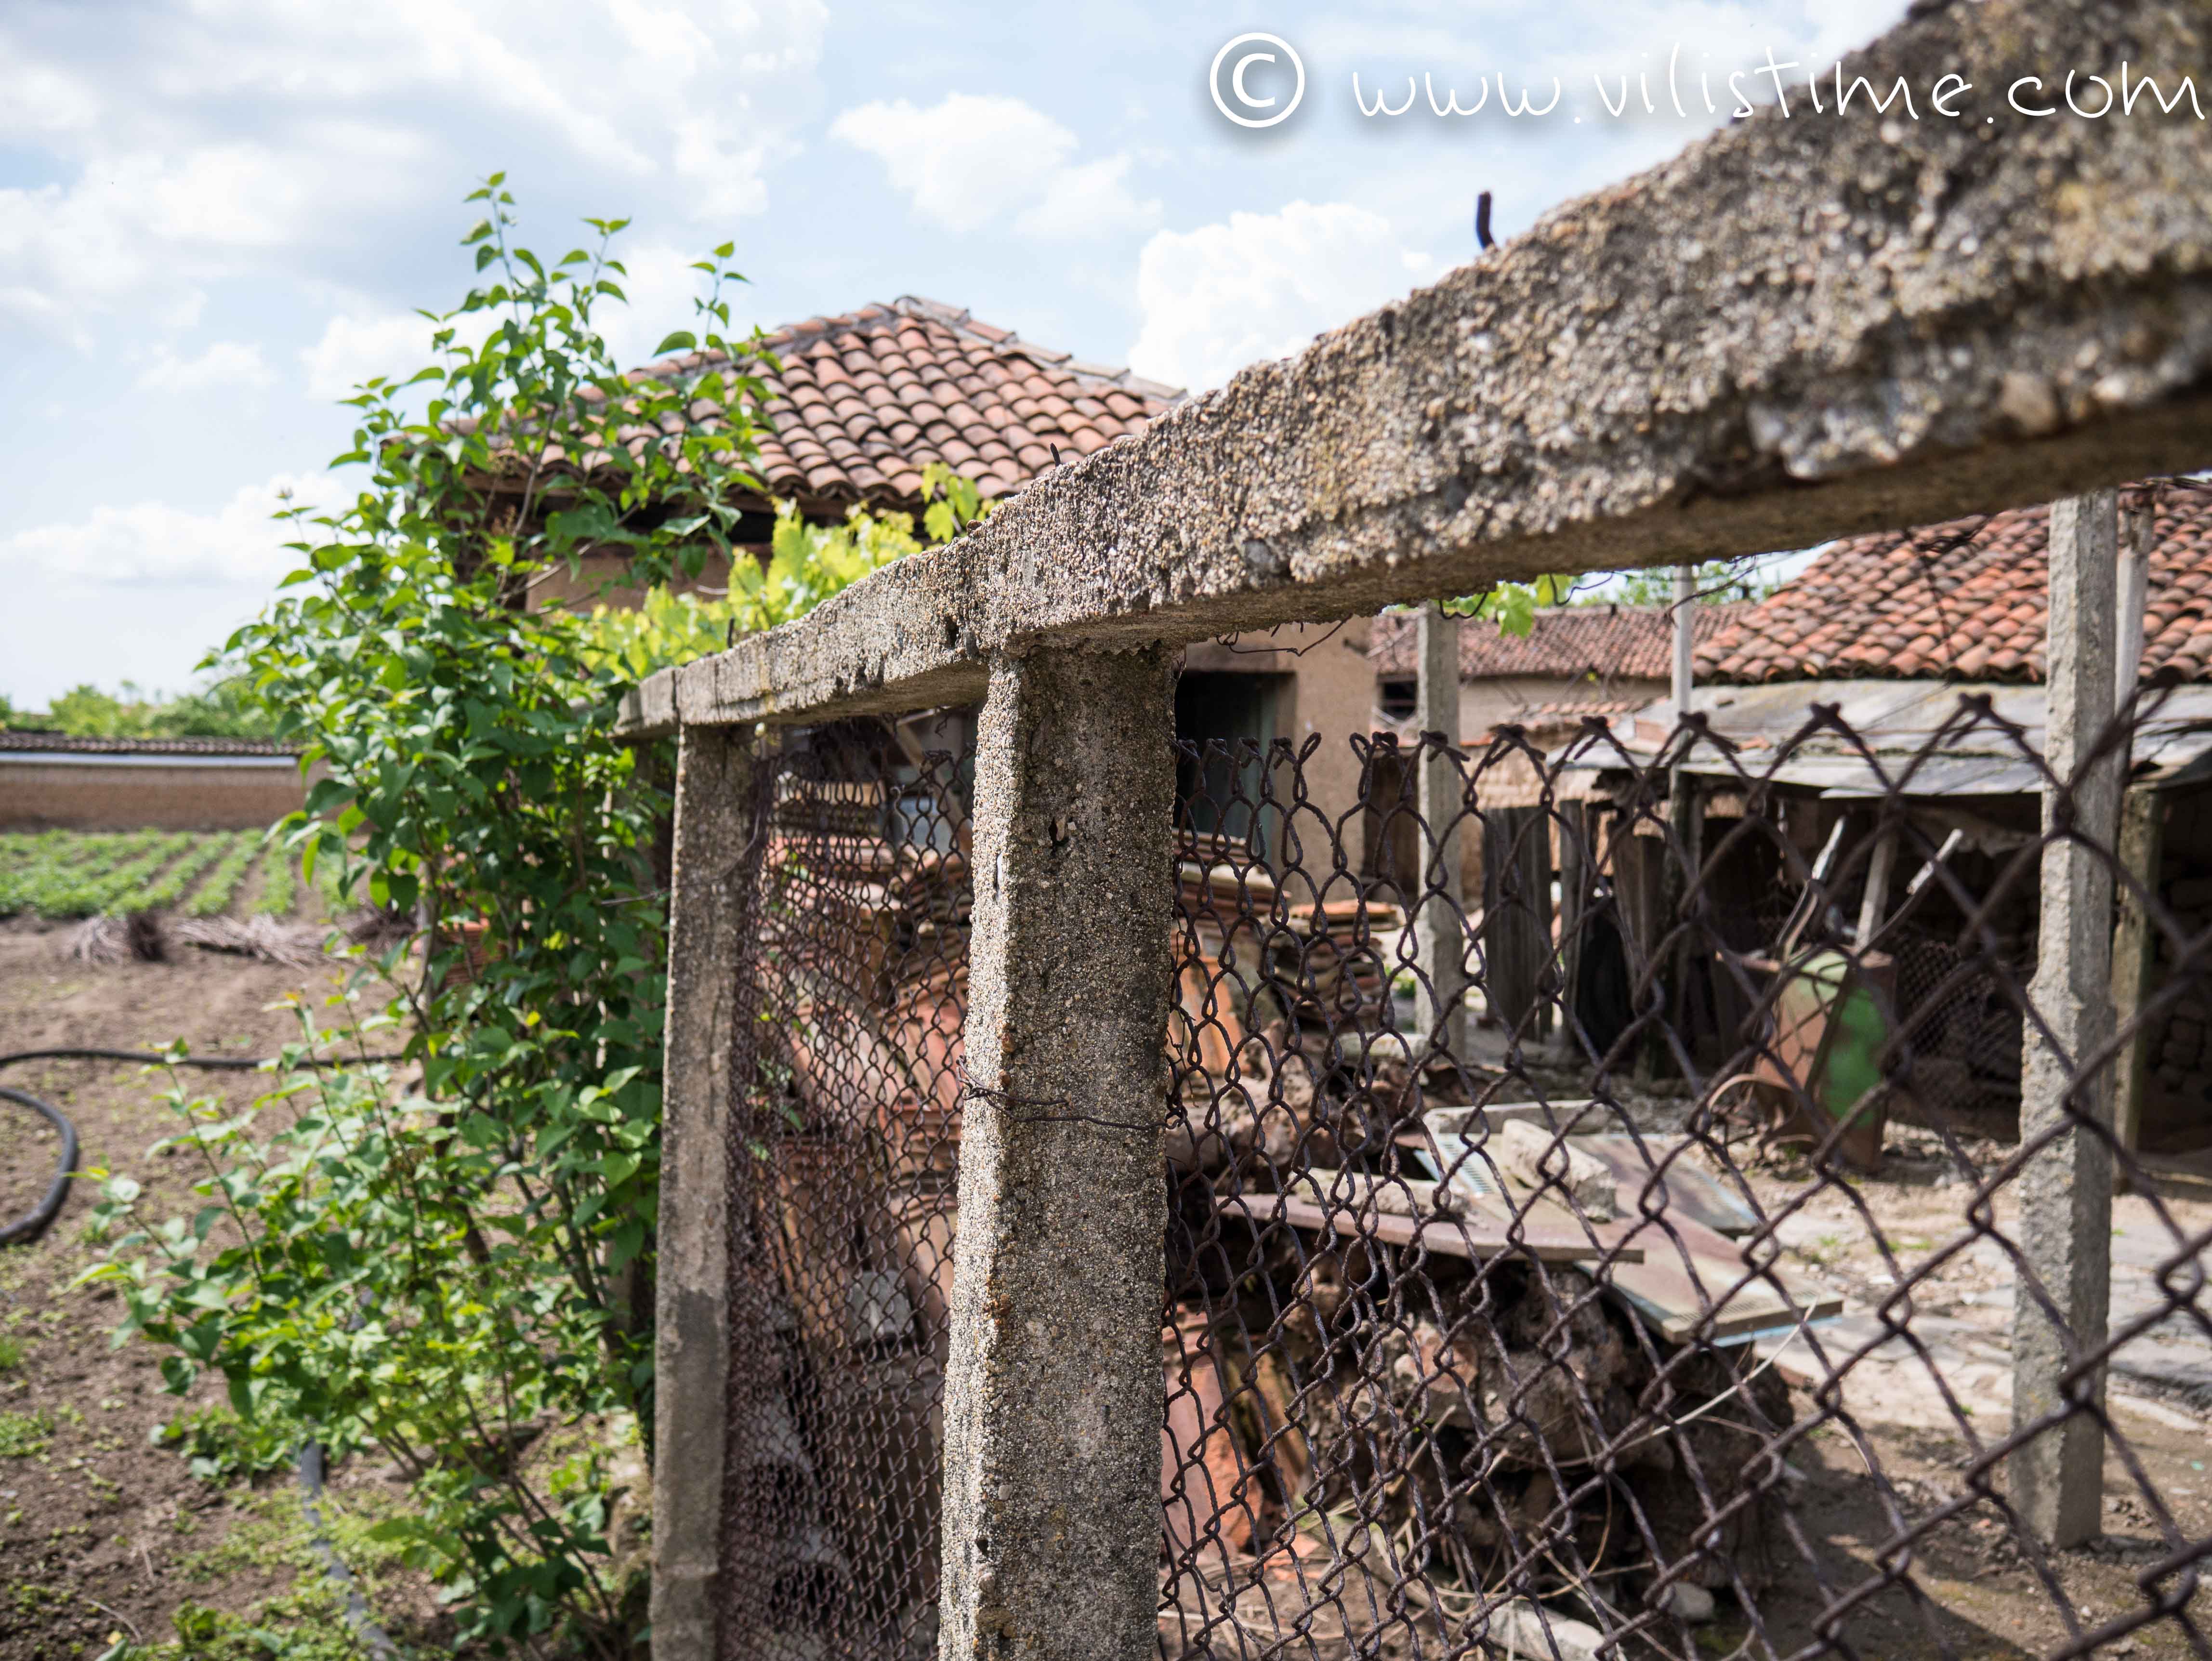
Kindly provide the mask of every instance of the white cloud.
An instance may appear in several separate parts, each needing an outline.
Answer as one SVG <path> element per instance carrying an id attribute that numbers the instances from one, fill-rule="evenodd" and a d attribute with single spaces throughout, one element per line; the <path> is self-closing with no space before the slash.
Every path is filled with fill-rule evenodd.
<path id="1" fill-rule="evenodd" d="M 0 316 L 88 343 L 90 321 L 228 278 L 274 273 L 341 283 L 416 228 L 424 204 L 451 200 L 474 167 L 520 160 L 586 191 L 595 208 L 617 207 L 727 231 L 731 219 L 765 209 L 767 167 L 794 149 L 797 128 L 812 113 L 826 10 L 821 0 L 392 0 L 378 7 L 301 6 L 287 0 L 232 0 L 220 7 L 134 10 L 128 51 L 106 30 L 0 21 L 0 53 L 15 95 L 0 106 L 0 143 L 41 155 L 45 180 L 0 190 Z"/>
<path id="2" fill-rule="evenodd" d="M 1125 183 L 1130 159 L 1123 154 L 1071 166 L 1077 137 L 1061 124 L 1017 98 L 1003 94 L 953 94 L 925 110 L 903 99 L 864 104 L 842 113 L 831 125 L 830 135 L 882 161 L 893 186 L 910 198 L 920 217 L 953 233 L 975 232 L 1007 215 L 1023 234 L 1050 240 L 1078 240 L 1157 222 L 1160 204 L 1133 198 Z"/>
<path id="3" fill-rule="evenodd" d="M 404 379 L 434 360 L 432 340 L 439 325 L 418 313 L 380 312 L 362 305 L 332 314 L 314 342 L 298 353 L 309 397 L 332 401 L 346 399 L 364 381 L 379 375 Z M 696 256 L 664 243 L 617 249 L 625 272 L 616 280 L 629 304 L 602 296 L 592 317 L 618 366 L 642 366 L 670 332 L 696 327 L 693 300 L 704 293 L 704 277 L 692 268 Z M 490 312 L 476 312 L 455 321 L 456 339 L 472 346 L 485 338 L 499 319 Z"/>
<path id="4" fill-rule="evenodd" d="M 347 313 L 332 316 L 316 341 L 298 354 L 307 371 L 307 391 L 312 398 L 334 401 L 349 397 L 360 384 L 378 375 L 404 378 L 429 362 L 435 325 L 420 314 L 403 313 L 358 316 Z"/>
<path id="5" fill-rule="evenodd" d="M 270 517 L 289 490 L 299 499 L 323 485 L 322 480 L 282 475 L 235 491 L 230 500 L 211 512 L 196 512 L 159 502 L 97 507 L 82 520 L 27 527 L 0 538 L 0 577 L 19 598 L 29 594 L 75 596 L 122 588 L 225 588 L 263 594 L 298 562 L 283 545 L 297 534 Z"/>
<path id="6" fill-rule="evenodd" d="M 1128 360 L 1138 374 L 1195 390 L 1218 385 L 1248 363 L 1291 355 L 1319 332 L 1347 321 L 1440 274 L 1440 265 L 1427 254 L 1403 250 L 1387 218 L 1358 204 L 1295 202 L 1274 214 L 1234 213 L 1226 222 L 1152 235 L 1140 255 L 1137 290 L 1143 320 Z"/>
<path id="7" fill-rule="evenodd" d="M 296 488 L 304 502 L 329 487 L 325 481 L 280 476 L 244 489 L 210 511 L 194 511 L 157 502 L 95 508 L 80 519 L 26 528 L 0 538 L 0 578 L 11 599 L 0 611 L 0 691 L 22 708 L 38 707 L 71 685 L 88 681 L 108 686 L 125 678 L 152 688 L 178 690 L 191 684 L 201 658 L 268 603 L 275 582 L 300 563 L 283 545 L 293 532 L 270 517 L 285 489 Z"/>
<path id="8" fill-rule="evenodd" d="M 258 344 L 216 340 L 195 356 L 181 357 L 166 347 L 157 347 L 150 364 L 140 373 L 137 385 L 143 390 L 173 393 L 198 392 L 224 386 L 262 386 L 273 380 Z"/>

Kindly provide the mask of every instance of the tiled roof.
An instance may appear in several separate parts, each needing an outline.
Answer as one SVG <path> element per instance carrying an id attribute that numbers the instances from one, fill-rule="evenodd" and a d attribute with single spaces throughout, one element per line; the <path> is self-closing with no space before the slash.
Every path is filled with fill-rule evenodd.
<path id="1" fill-rule="evenodd" d="M 879 508 L 913 508 L 920 502 L 922 467 L 938 460 L 976 483 L 985 498 L 1005 496 L 1053 466 L 1054 445 L 1069 461 L 1138 430 L 1181 398 L 1181 391 L 1038 346 L 943 303 L 904 295 L 892 302 L 786 326 L 763 340 L 782 367 L 762 376 L 769 386 L 760 466 L 771 493 L 832 510 L 860 500 Z M 686 353 L 634 372 L 634 376 L 686 380 L 727 361 L 721 353 Z M 719 405 L 700 399 L 688 411 L 693 423 L 712 423 L 722 414 Z"/>
<path id="2" fill-rule="evenodd" d="M 2039 681 L 2045 675 L 2049 508 L 2037 506 L 1902 532 L 1886 532 L 1849 538 L 1825 549 L 1803 574 L 1738 618 L 1726 631 L 1698 647 L 1696 666 L 1698 679 L 1737 682 L 1856 678 L 1955 678 L 1984 682 Z M 2212 493 L 2166 486 L 2159 490 L 2147 598 L 2143 673 L 2171 666 L 2189 680 L 2212 680 Z"/>
<path id="3" fill-rule="evenodd" d="M 76 736 L 43 731 L 0 731 L 0 751 L 106 754 L 167 754 L 216 756 L 290 755 L 298 753 L 300 746 L 274 739 L 226 737 L 131 738 Z"/>
<path id="4" fill-rule="evenodd" d="M 1672 608 L 1593 605 L 1539 611 L 1527 636 L 1514 636 L 1478 619 L 1463 624 L 1459 634 L 1462 680 L 1523 676 L 1607 680 L 1626 678 L 1669 680 L 1673 660 Z M 1415 617 L 1401 611 L 1379 617 L 1370 634 L 1370 654 L 1379 675 L 1415 673 Z M 1748 608 L 1742 602 L 1698 605 L 1693 613 L 1693 639 L 1701 645 Z"/>

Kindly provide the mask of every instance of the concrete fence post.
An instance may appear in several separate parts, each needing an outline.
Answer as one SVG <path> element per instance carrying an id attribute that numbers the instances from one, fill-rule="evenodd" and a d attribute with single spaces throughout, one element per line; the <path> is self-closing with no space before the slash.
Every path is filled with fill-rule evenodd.
<path id="1" fill-rule="evenodd" d="M 739 940 L 751 826 L 750 728 L 684 727 L 680 733 L 675 806 L 657 1268 L 653 1572 L 650 1601 L 655 1655 L 661 1661 L 715 1661 L 718 1606 L 726 1594 L 720 1573 L 730 1342 L 726 1158 L 738 997 Z"/>
<path id="2" fill-rule="evenodd" d="M 2067 1385 L 2063 1376 L 2106 1342 L 2109 1299 L 2112 1196 L 2111 1154 L 2106 1143 L 2083 1124 L 2112 1124 L 2112 1068 L 2079 1077 L 2074 1068 L 2112 1039 L 2112 852 L 2117 834 L 2123 757 L 2087 763 L 2112 717 L 2116 630 L 2117 496 L 2109 489 L 2053 504 L 2050 526 L 2047 764 L 2064 789 L 2045 791 L 2038 960 L 2029 996 L 2049 1037 L 2031 1019 L 2026 1032 L 2021 1126 L 2023 1147 L 2058 1133 L 2028 1160 L 2019 1178 L 2019 1237 L 2024 1267 L 2014 1292 L 2013 1423 L 2015 1433 L 2071 1402 L 2082 1409 L 2102 1405 L 2103 1369 Z M 2103 1428 L 2088 1411 L 2078 1411 L 2023 1445 L 2008 1461 L 2010 1503 L 2040 1540 L 2063 1548 L 2098 1536 L 2101 1526 Z M 2029 1287 L 2030 1275 L 2055 1309 L 2055 1323 Z"/>
<path id="3" fill-rule="evenodd" d="M 977 740 L 974 812 L 974 896 L 957 1254 L 945 1389 L 940 1657 L 1054 1661 L 1149 1661 L 1157 1650 L 1165 1202 L 1161 1142 L 1167 1100 L 1166 1022 L 1172 995 L 1173 673 L 1170 656 L 1157 648 L 1115 655 L 1063 649 L 994 661 Z"/>

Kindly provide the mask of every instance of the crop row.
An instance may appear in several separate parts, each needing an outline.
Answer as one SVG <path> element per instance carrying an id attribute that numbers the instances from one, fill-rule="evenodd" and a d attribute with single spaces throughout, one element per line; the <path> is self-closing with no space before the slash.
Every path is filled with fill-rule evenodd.
<path id="1" fill-rule="evenodd" d="M 47 831 L 0 834 L 0 917 L 26 911 L 56 919 L 180 907 L 194 916 L 209 917 L 229 913 L 253 873 L 259 886 L 251 909 L 276 917 L 289 916 L 300 903 L 302 887 L 295 855 L 266 843 L 258 830 L 207 833 L 144 830 L 127 832 Z M 329 910 L 338 907 L 329 889 L 337 867 L 334 861 L 318 871 L 313 893 Z"/>
<path id="2" fill-rule="evenodd" d="M 261 868 L 262 889 L 254 908 L 255 911 L 279 917 L 289 916 L 297 901 L 296 865 L 295 857 L 280 846 L 272 846 L 264 857 Z"/>
<path id="3" fill-rule="evenodd" d="M 99 863 L 52 855 L 11 874 L 10 910 L 29 910 L 51 917 L 83 916 L 107 911 L 186 851 L 198 840 L 191 832 L 160 833 L 129 857 L 103 867 Z"/>
<path id="4" fill-rule="evenodd" d="M 258 832 L 244 830 L 236 834 L 187 904 L 186 910 L 193 916 L 210 917 L 226 913 L 262 842 Z"/>

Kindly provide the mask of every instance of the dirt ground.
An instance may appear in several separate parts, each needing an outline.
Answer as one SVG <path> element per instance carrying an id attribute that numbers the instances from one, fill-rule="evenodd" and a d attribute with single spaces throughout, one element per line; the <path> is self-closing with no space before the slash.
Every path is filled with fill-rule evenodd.
<path id="1" fill-rule="evenodd" d="M 72 1281 L 99 1257 L 86 1228 L 97 1196 L 81 1183 L 54 1226 L 33 1245 L 0 1247 L 0 1661 L 52 1661 L 103 1653 L 118 1634 L 147 1646 L 180 1642 L 182 1655 L 268 1654 L 312 1661 L 356 1653 L 307 1541 L 289 1462 L 274 1449 L 275 1470 L 218 1482 L 195 1478 L 182 1451 L 149 1439 L 181 1413 L 215 1407 L 221 1391 L 204 1382 L 189 1402 L 164 1394 L 153 1346 L 110 1344 L 121 1305 L 109 1288 L 70 1289 Z M 267 1007 L 292 991 L 319 1002 L 336 987 L 334 969 L 306 971 L 183 947 L 173 962 L 93 966 L 64 957 L 62 929 L 21 922 L 0 925 L 0 1053 L 68 1046 L 133 1049 L 184 1037 L 198 1055 L 269 1056 L 297 1031 L 292 1015 Z M 79 1129 L 84 1167 L 125 1170 L 144 1183 L 154 1214 L 191 1214 L 190 1170 L 147 1150 L 175 1127 L 157 1093 L 162 1081 L 129 1064 L 57 1060 L 0 1068 L 0 1082 L 61 1105 Z M 336 1537 L 394 1635 L 433 1636 L 434 1609 L 428 1590 L 361 1538 L 372 1521 L 398 1504 L 398 1486 L 359 1458 L 331 1475 Z M 58 1139 L 23 1108 L 0 1102 L 0 1218 L 27 1212 L 52 1177 Z M 192 1073 L 191 1089 L 244 1108 L 265 1080 L 252 1074 Z M 231 1640 L 252 1625 L 274 1634 L 269 1643 L 239 1650 Z"/>
<path id="2" fill-rule="evenodd" d="M 1843 1317 L 1765 1355 L 1792 1381 L 1792 1406 L 1812 1411 L 1812 1385 L 1849 1358 L 1841 1397 L 1850 1422 L 1826 1425 L 1790 1453 L 1796 1480 L 1786 1524 L 1769 1542 L 1776 1579 L 1755 1617 L 1727 1596 L 1698 1640 L 1704 1654 L 1754 1656 L 1802 1649 L 1827 1597 L 1867 1588 L 1832 1632 L 1848 1653 L 1881 1658 L 2044 1656 L 2144 1604 L 2154 1566 L 2167 1555 L 2157 1509 L 2184 1540 L 2212 1539 L 2212 1341 L 2185 1313 L 2160 1321 L 2128 1348 L 2113 1372 L 2104 1537 L 2039 1563 L 2022 1554 L 1986 1502 L 1962 1512 L 1900 1559 L 1893 1548 L 1901 1521 L 1928 1516 L 1962 1493 L 1964 1465 L 2004 1433 L 2008 1409 L 2011 1268 L 1991 1240 L 1961 1236 L 1975 1183 L 2003 1153 L 1995 1143 L 1970 1143 L 1961 1168 L 1928 1132 L 1896 1128 L 1882 1175 L 1823 1193 L 1784 1226 L 1790 1269 L 1844 1299 Z M 0 1661 L 99 1656 L 118 1632 L 180 1656 L 266 1654 L 301 1661 L 357 1654 L 307 1542 L 289 1467 L 213 1482 L 193 1476 L 182 1453 L 149 1439 L 157 1428 L 218 1400 L 205 1384 L 189 1402 L 164 1395 L 152 1348 L 109 1343 L 119 1306 L 110 1292 L 70 1287 L 99 1251 L 85 1233 L 94 1196 L 81 1190 L 35 1246 L 0 1248 Z M 268 1007 L 290 991 L 319 1001 L 337 984 L 332 969 L 307 972 L 190 950 L 171 963 L 91 967 L 64 957 L 60 930 L 0 924 L 0 1052 L 73 1044 L 132 1049 L 184 1037 L 200 1055 L 270 1055 L 294 1031 L 289 1014 Z M 80 1128 L 85 1166 L 126 1169 L 145 1183 L 155 1209 L 189 1210 L 189 1171 L 146 1151 L 171 1129 L 154 1080 L 131 1065 L 68 1061 L 13 1066 L 0 1080 L 62 1104 Z M 439 1629 L 429 1590 L 362 1538 L 400 1500 L 390 1475 L 358 1458 L 332 1475 L 337 1541 L 396 1637 L 434 1644 Z M 2166 1308 L 2158 1274 L 2182 1238 L 2212 1231 L 2212 1204 L 2125 1196 L 2115 1209 L 2115 1321 Z M 55 1139 L 20 1108 L 0 1104 L 0 1217 L 27 1211 L 50 1177 Z M 1886 1335 L 1875 1312 L 1917 1265 L 1946 1258 L 1912 1294 L 1917 1348 Z M 2098 1647 L 2095 1654 L 2148 1658 L 2197 1654 L 2187 1633 L 2168 1621 Z M 202 1610 L 273 1634 L 257 1649 L 213 1646 L 179 1634 L 210 1631 Z M 252 1075 L 200 1074 L 192 1087 L 243 1107 L 258 1087 Z M 1802 1173 L 1762 1166 L 1754 1181 L 1770 1212 L 1799 1189 Z M 1864 1476 L 1871 1464 L 1901 1500 L 1902 1520 Z M 2012 1222 L 2001 1197 L 1995 1226 Z"/>

